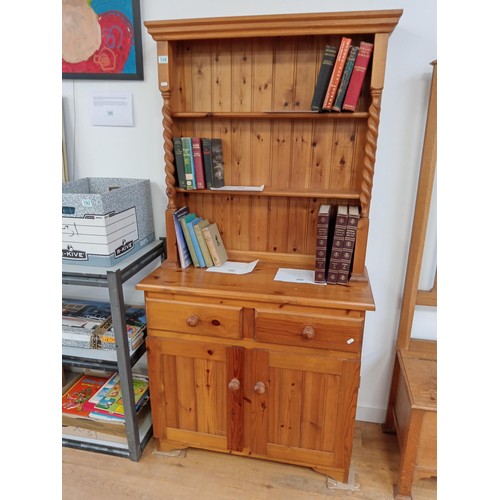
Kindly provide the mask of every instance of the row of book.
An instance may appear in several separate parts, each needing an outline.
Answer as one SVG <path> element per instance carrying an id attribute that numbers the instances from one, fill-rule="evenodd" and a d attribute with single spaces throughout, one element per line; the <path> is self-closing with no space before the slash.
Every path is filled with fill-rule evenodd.
<path id="1" fill-rule="evenodd" d="M 346 285 L 350 277 L 359 219 L 359 208 L 355 206 L 349 206 L 343 205 L 335 206 L 324 204 L 318 208 L 315 270 L 315 282 L 319 283 L 338 284 Z"/>
<path id="2" fill-rule="evenodd" d="M 227 253 L 220 233 L 216 223 L 210 223 L 209 220 L 199 217 L 194 213 L 190 212 L 188 207 L 184 206 L 174 212 L 173 217 L 181 268 L 184 269 L 190 265 L 203 268 L 205 267 L 220 266 L 225 263 L 228 259 Z"/>
<path id="3" fill-rule="evenodd" d="M 182 189 L 209 189 L 224 187 L 224 168 L 222 144 L 222 140 L 218 138 L 180 137 L 174 137 L 173 141 L 174 155 L 178 187 Z"/>
<path id="4" fill-rule="evenodd" d="M 97 301 L 62 299 L 62 346 L 91 349 L 116 350 L 116 339 L 112 321 L 111 306 L 109 302 Z M 146 313 L 144 307 L 125 306 L 125 317 L 127 328 L 127 335 L 129 351 L 133 352 L 144 342 L 146 327 Z"/>
<path id="5" fill-rule="evenodd" d="M 62 396 L 62 411 L 63 417 L 75 417 L 111 423 L 123 423 L 125 419 L 120 380 L 117 372 L 113 372 L 110 376 L 105 377 L 83 374 L 77 378 L 70 388 L 66 390 Z M 134 374 L 132 376 L 135 406 L 138 413 L 149 401 L 149 380 L 146 375 Z"/>
<path id="6" fill-rule="evenodd" d="M 339 48 L 328 44 L 325 48 L 322 61 L 318 75 L 315 89 L 311 105 L 311 110 L 318 111 L 348 111 L 355 112 L 358 103 L 363 83 L 373 51 L 373 44 L 361 41 L 359 46 L 352 44 L 352 39 L 343 36 Z"/>

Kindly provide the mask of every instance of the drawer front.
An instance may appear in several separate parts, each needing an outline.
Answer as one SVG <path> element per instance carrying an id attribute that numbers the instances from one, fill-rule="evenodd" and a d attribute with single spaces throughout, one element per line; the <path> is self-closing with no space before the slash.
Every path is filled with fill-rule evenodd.
<path id="1" fill-rule="evenodd" d="M 255 336 L 256 340 L 265 342 L 298 346 L 329 349 L 351 352 L 360 352 L 364 318 L 348 318 L 332 317 L 324 315 L 297 315 L 279 311 L 257 311 L 255 319 Z"/>
<path id="2" fill-rule="evenodd" d="M 236 339 L 241 337 L 241 323 L 242 307 L 223 306 L 175 301 L 170 301 L 150 298 L 146 300 L 148 328 L 183 333 Z"/>

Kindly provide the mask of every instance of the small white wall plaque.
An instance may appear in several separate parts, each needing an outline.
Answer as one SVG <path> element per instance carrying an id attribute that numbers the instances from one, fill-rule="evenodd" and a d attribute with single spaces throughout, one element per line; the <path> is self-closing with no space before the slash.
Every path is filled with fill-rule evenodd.
<path id="1" fill-rule="evenodd" d="M 90 91 L 90 116 L 91 124 L 97 126 L 109 126 L 130 127 L 134 127 L 132 100 L 132 92 L 128 91 Z"/>

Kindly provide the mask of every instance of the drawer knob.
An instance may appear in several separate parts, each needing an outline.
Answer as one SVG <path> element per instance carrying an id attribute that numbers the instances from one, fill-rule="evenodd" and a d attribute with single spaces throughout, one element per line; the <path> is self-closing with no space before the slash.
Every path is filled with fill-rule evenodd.
<path id="1" fill-rule="evenodd" d="M 259 381 L 255 384 L 254 388 L 254 392 L 258 394 L 264 394 L 266 390 L 266 387 L 264 383 L 260 381 Z"/>
<path id="2" fill-rule="evenodd" d="M 229 390 L 234 391 L 235 391 L 239 390 L 240 386 L 240 382 L 237 378 L 233 378 L 229 383 L 228 386 Z"/>
<path id="3" fill-rule="evenodd" d="M 187 322 L 188 326 L 193 327 L 197 326 L 199 322 L 199 317 L 195 315 L 191 315 L 193 316 L 189 316 L 186 320 L 186 324 Z"/>
<path id="4" fill-rule="evenodd" d="M 305 326 L 301 334 L 304 339 L 311 340 L 315 335 L 315 331 L 313 327 L 311 326 Z"/>

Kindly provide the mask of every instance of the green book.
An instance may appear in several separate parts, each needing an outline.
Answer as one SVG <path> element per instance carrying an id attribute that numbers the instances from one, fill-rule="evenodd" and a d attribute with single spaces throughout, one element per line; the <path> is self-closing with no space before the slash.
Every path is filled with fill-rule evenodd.
<path id="1" fill-rule="evenodd" d="M 181 137 L 184 165 L 184 171 L 185 175 L 186 189 L 196 189 L 196 182 L 194 166 L 194 160 L 192 148 L 192 142 L 190 137 Z"/>
<path id="2" fill-rule="evenodd" d="M 199 221 L 198 223 L 192 224 L 202 253 L 207 267 L 210 267 L 214 265 L 213 261 L 204 236 L 203 235 L 202 229 L 211 224 L 207 219 Z"/>
<path id="3" fill-rule="evenodd" d="M 197 257 L 195 249 L 187 225 L 187 223 L 195 219 L 197 214 L 191 213 L 188 214 L 180 219 L 181 228 L 185 238 L 191 258 L 195 267 L 200 267 L 200 263 Z"/>
<path id="4" fill-rule="evenodd" d="M 176 171 L 177 175 L 177 182 L 179 187 L 183 189 L 187 188 L 186 180 L 184 162 L 183 150 L 182 141 L 180 137 L 174 137 L 173 140 L 174 154 Z"/>
<path id="5" fill-rule="evenodd" d="M 332 109 L 334 111 L 340 112 L 350 80 L 354 66 L 357 55 L 359 51 L 359 46 L 351 46 L 348 55 L 344 68 L 339 87 Z"/>

